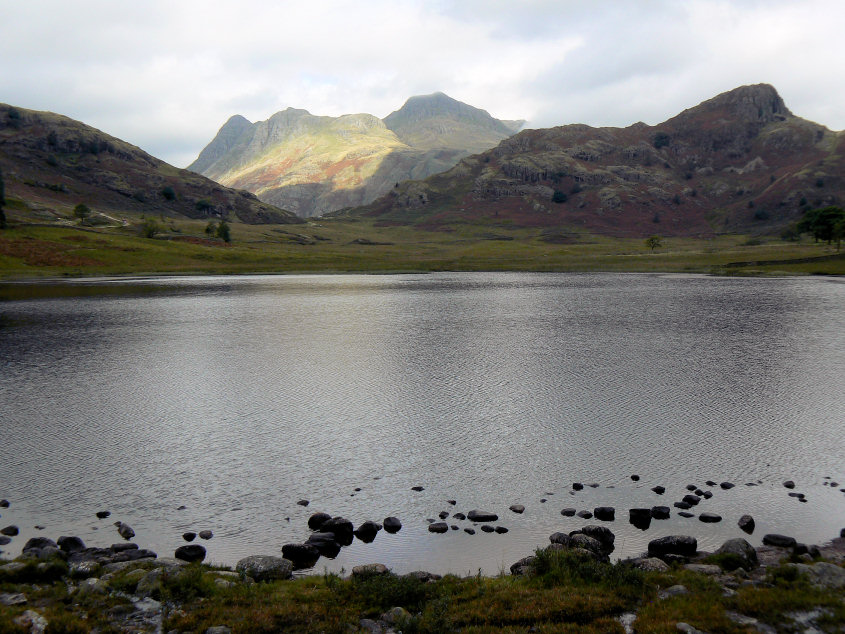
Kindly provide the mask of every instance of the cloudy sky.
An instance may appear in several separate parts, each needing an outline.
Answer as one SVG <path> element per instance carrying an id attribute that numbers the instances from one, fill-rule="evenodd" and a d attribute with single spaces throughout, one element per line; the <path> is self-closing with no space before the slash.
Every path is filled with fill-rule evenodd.
<path id="1" fill-rule="evenodd" d="M 471 0 L 358 0 L 351 2 L 324 0 L 238 0 L 30 0 L 4 3 L 0 25 L 0 101 L 22 107 L 62 113 L 128 141 L 181 168 L 191 162 L 229 116 L 238 112 L 255 122 L 291 105 L 323 116 L 365 111 L 383 118 L 412 95 L 441 91 L 503 119 L 527 119 L 531 128 L 571 123 L 624 126 L 640 120 L 653 125 L 714 95 L 746 83 L 773 83 L 794 113 L 837 130 L 845 129 L 845 54 L 840 43 L 845 7 L 841 0 Z"/>

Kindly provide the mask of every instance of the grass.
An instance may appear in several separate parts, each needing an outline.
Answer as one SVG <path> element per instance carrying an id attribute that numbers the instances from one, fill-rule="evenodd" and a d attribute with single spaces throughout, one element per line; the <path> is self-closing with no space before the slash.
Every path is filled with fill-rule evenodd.
<path id="1" fill-rule="evenodd" d="M 141 237 L 133 226 L 81 227 L 66 220 L 64 225 L 40 225 L 14 224 L 0 234 L 0 278 L 15 279 L 23 278 L 155 274 L 225 274 L 319 272 L 535 271 L 682 272 L 738 275 L 845 274 L 845 257 L 826 261 L 792 262 L 788 260 L 836 255 L 835 248 L 807 240 L 793 243 L 776 240 L 756 240 L 748 244 L 748 236 L 719 236 L 712 239 L 667 238 L 660 249 L 650 251 L 642 240 L 579 234 L 573 244 L 550 244 L 541 240 L 541 230 L 484 225 L 456 224 L 447 231 L 430 231 L 408 226 L 378 226 L 371 220 L 315 220 L 302 225 L 256 225 L 232 224 L 232 244 L 205 237 L 206 221 L 164 220 L 165 232 L 153 239 Z M 771 262 L 775 264 L 728 267 L 730 263 Z M 492 233 L 509 239 L 490 239 Z M 355 243 L 359 238 L 376 244 Z"/>

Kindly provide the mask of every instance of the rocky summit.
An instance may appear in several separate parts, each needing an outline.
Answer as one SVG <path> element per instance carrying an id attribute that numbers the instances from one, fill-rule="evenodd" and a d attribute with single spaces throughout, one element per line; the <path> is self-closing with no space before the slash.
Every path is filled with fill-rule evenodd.
<path id="1" fill-rule="evenodd" d="M 445 173 L 401 184 L 370 205 L 348 213 L 373 217 L 388 224 L 414 224 L 436 229 L 447 229 L 463 222 L 549 228 L 549 240 L 586 233 L 635 237 L 653 235 L 706 237 L 725 232 L 772 234 L 798 219 L 808 209 L 841 203 L 845 192 L 845 135 L 793 115 L 772 85 L 744 86 L 714 97 L 654 127 L 640 122 L 625 128 L 596 128 L 579 124 L 520 132 L 502 141 L 497 147 L 464 159 Z"/>
<path id="2" fill-rule="evenodd" d="M 484 111 L 454 100 L 441 92 L 432 95 L 412 97 L 402 107 L 382 120 L 370 114 L 349 114 L 338 117 L 318 116 L 301 109 L 289 108 L 275 114 L 266 120 L 253 123 L 239 115 L 231 117 L 188 169 L 228 186 L 246 189 L 264 201 L 309 217 L 340 209 L 369 203 L 407 179 L 420 179 L 451 168 L 463 157 L 492 148 L 520 128 L 524 121 L 499 121 Z"/>

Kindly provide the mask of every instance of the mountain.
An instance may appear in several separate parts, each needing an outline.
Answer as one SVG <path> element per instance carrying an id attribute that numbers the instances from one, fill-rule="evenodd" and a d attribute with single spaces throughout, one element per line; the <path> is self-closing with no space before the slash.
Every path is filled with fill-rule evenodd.
<path id="1" fill-rule="evenodd" d="M 675 235 L 711 235 L 722 232 L 772 233 L 798 218 L 808 208 L 842 203 L 845 193 L 845 134 L 792 115 L 772 85 L 742 86 L 699 104 L 654 127 L 638 122 L 626 128 L 595 128 L 580 124 L 520 132 L 481 154 L 465 158 L 449 171 L 423 180 L 404 182 L 370 205 L 348 212 L 352 215 L 375 216 L 388 223 L 412 223 L 436 229 L 462 222 L 506 223 L 512 226 L 560 227 L 618 236 Z"/>
<path id="2" fill-rule="evenodd" d="M 190 171 L 176 168 L 123 141 L 82 123 L 58 114 L 36 111 L 0 104 L 0 163 L 6 184 L 6 195 L 22 199 L 29 208 L 46 218 L 64 215 L 78 203 L 83 203 L 97 212 L 148 214 L 197 218 L 223 218 L 251 223 L 296 223 L 302 221 L 291 213 L 260 201 L 251 193 L 228 188 Z"/>
<path id="3" fill-rule="evenodd" d="M 351 114 L 338 117 L 316 116 L 305 110 L 289 108 L 275 114 L 267 120 L 253 123 L 238 114 L 229 119 L 188 168 L 225 185 L 245 189 L 254 193 L 263 201 L 289 209 L 304 218 L 343 208 L 367 204 L 406 179 L 421 179 L 454 166 L 461 158 L 490 148 L 511 135 L 523 122 L 515 121 L 503 122 L 493 118 L 486 112 L 455 100 L 439 92 L 432 95 L 413 97 L 383 120 L 368 114 Z"/>

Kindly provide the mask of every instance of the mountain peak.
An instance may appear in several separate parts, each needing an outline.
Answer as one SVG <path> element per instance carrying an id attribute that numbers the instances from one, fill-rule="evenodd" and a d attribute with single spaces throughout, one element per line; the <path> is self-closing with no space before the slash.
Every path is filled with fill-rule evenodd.
<path id="1" fill-rule="evenodd" d="M 781 121 L 794 116 L 789 110 L 775 88 L 769 84 L 759 84 L 742 86 L 718 95 L 684 111 L 669 121 L 678 121 L 717 112 L 724 116 L 750 123 L 765 124 L 774 121 Z"/>

